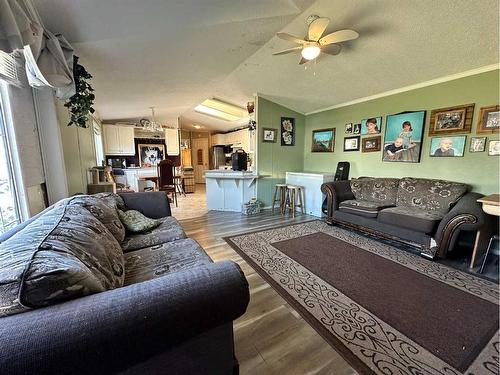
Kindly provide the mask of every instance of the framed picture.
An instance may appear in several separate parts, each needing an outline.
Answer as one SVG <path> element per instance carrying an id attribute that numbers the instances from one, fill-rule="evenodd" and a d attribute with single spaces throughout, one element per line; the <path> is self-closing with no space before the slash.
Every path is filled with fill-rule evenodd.
<path id="1" fill-rule="evenodd" d="M 294 146 L 295 138 L 295 118 L 281 117 L 281 145 L 284 146 Z"/>
<path id="2" fill-rule="evenodd" d="M 353 132 L 353 124 L 351 123 L 347 123 L 345 126 L 345 133 L 348 134 L 352 134 Z"/>
<path id="3" fill-rule="evenodd" d="M 158 165 L 161 160 L 164 160 L 165 156 L 165 148 L 164 144 L 139 144 L 138 149 L 139 161 L 140 167 L 154 167 Z"/>
<path id="4" fill-rule="evenodd" d="M 480 108 L 480 114 L 476 132 L 480 134 L 483 133 L 494 133 L 500 131 L 500 113 L 498 104 L 493 106 L 483 107 Z"/>
<path id="5" fill-rule="evenodd" d="M 354 124 L 353 127 L 353 134 L 360 134 L 361 132 L 361 124 L 357 123 L 359 124 Z"/>
<path id="6" fill-rule="evenodd" d="M 488 155 L 492 156 L 495 156 L 500 155 L 500 141 L 498 140 L 491 140 L 490 142 L 489 140 Z"/>
<path id="7" fill-rule="evenodd" d="M 382 123 L 382 117 L 371 117 L 373 118 L 363 119 L 361 123 L 361 135 L 375 134 L 379 134 L 381 133 Z"/>
<path id="8" fill-rule="evenodd" d="M 394 162 L 400 162 L 419 163 L 420 159 L 426 111 L 415 111 L 413 112 L 406 112 L 386 116 L 385 135 L 383 149 L 383 161 Z"/>
<path id="9" fill-rule="evenodd" d="M 345 137 L 344 140 L 344 151 L 359 151 L 360 147 L 359 142 L 360 144 L 360 136 L 355 136 L 353 137 Z"/>
<path id="10" fill-rule="evenodd" d="M 443 135 L 461 133 L 470 133 L 471 129 L 474 109 L 474 103 L 465 105 L 436 109 L 431 112 L 429 134 L 430 136 L 437 135 Z"/>
<path id="11" fill-rule="evenodd" d="M 312 130 L 312 145 L 311 152 L 333 152 L 335 143 L 335 128 L 328 129 Z"/>
<path id="12" fill-rule="evenodd" d="M 263 128 L 263 142 L 276 142 L 277 140 L 277 129 L 271 128 Z"/>
<path id="13" fill-rule="evenodd" d="M 430 153 L 430 157 L 463 157 L 466 141 L 466 136 L 451 136 L 447 137 L 435 137 L 431 138 Z"/>
<path id="14" fill-rule="evenodd" d="M 362 151 L 363 153 L 368 152 L 373 152 L 380 151 L 381 149 L 381 136 L 377 136 L 373 137 L 366 137 L 362 139 Z"/>
<path id="15" fill-rule="evenodd" d="M 485 137 L 471 137 L 469 152 L 473 153 L 476 152 L 484 152 L 486 147 L 486 142 L 487 138 Z"/>

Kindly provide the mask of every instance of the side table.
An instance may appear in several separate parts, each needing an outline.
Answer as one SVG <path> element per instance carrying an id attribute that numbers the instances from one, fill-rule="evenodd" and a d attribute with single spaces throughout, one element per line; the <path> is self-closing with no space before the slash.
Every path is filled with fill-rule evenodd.
<path id="1" fill-rule="evenodd" d="M 488 196 L 483 197 L 477 200 L 477 202 L 482 203 L 482 208 L 484 212 L 490 215 L 496 216 L 500 216 L 500 194 L 493 194 Z M 481 230 L 478 230 L 476 236 L 474 247 L 470 264 L 470 269 L 474 268 L 476 261 L 479 256 L 479 251 L 483 252 L 487 245 L 491 237 L 485 235 Z"/>

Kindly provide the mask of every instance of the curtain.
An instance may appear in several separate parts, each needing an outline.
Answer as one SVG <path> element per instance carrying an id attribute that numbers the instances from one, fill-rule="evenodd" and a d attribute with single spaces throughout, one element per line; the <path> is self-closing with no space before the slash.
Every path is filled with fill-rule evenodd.
<path id="1" fill-rule="evenodd" d="M 33 21 L 29 16 L 26 10 L 18 0 L 0 0 L 0 50 L 1 50 L 7 53 L 11 53 L 17 50 L 22 50 L 24 46 L 34 43 L 42 37 L 42 26 Z"/>

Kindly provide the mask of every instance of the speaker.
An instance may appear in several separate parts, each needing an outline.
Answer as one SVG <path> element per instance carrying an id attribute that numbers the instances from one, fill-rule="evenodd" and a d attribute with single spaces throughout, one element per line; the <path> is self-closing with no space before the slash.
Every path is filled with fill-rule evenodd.
<path id="1" fill-rule="evenodd" d="M 232 170 L 235 171 L 246 171 L 247 169 L 247 154 L 241 149 L 239 149 L 232 153 L 231 158 Z"/>
<path id="2" fill-rule="evenodd" d="M 349 179 L 350 162 L 339 162 L 337 165 L 336 173 L 335 174 L 334 181 L 347 180 Z"/>
<path id="3" fill-rule="evenodd" d="M 334 177 L 334 181 L 348 180 L 349 178 L 350 163 L 348 162 L 338 162 L 336 172 Z M 322 212 L 326 215 L 328 211 L 327 206 L 327 198 L 325 198 L 322 205 Z"/>

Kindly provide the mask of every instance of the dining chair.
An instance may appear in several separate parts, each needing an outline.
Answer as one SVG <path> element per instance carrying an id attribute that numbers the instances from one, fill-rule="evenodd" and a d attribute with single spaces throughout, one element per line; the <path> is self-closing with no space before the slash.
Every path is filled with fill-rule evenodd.
<path id="1" fill-rule="evenodd" d="M 158 165 L 158 191 L 165 191 L 167 195 L 172 192 L 173 199 L 176 207 L 178 206 L 177 202 L 177 198 L 176 187 L 174 179 L 174 173 L 175 163 L 169 160 L 162 160 Z"/>

